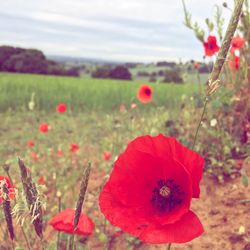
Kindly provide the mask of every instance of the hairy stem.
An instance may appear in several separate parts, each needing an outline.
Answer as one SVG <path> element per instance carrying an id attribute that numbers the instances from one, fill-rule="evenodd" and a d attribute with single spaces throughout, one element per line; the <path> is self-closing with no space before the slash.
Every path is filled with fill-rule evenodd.
<path id="1" fill-rule="evenodd" d="M 241 13 L 244 0 L 238 0 L 236 1 L 235 2 L 235 6 L 229 23 L 220 49 L 214 65 L 209 79 L 212 82 L 214 82 L 218 79 L 225 61 L 227 56 L 228 51 L 230 47 L 231 43 L 233 37 L 238 24 Z"/>

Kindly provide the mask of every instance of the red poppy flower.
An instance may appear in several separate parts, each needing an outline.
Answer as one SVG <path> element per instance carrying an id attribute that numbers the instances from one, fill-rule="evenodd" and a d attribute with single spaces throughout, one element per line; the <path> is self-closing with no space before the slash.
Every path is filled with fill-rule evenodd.
<path id="1" fill-rule="evenodd" d="M 80 148 L 78 144 L 71 144 L 70 146 L 70 150 L 72 153 L 76 153 Z"/>
<path id="2" fill-rule="evenodd" d="M 66 104 L 62 103 L 59 103 L 56 108 L 56 110 L 58 113 L 62 113 L 66 112 L 67 108 Z"/>
<path id="3" fill-rule="evenodd" d="M 47 133 L 49 129 L 49 127 L 47 123 L 42 123 L 41 125 L 40 123 L 39 129 L 41 133 Z"/>
<path id="4" fill-rule="evenodd" d="M 37 183 L 41 185 L 45 185 L 46 183 L 45 179 L 43 178 L 45 177 L 39 177 L 37 181 Z"/>
<path id="5" fill-rule="evenodd" d="M 59 157 L 63 157 L 64 154 L 62 150 L 60 148 L 57 152 L 57 156 Z"/>
<path id="6" fill-rule="evenodd" d="M 95 226 L 91 219 L 85 214 L 82 212 L 80 216 L 80 218 L 77 229 L 74 232 L 74 220 L 75 210 L 73 209 L 67 209 L 63 211 L 62 211 L 49 221 L 48 224 L 52 226 L 55 230 L 64 232 L 68 234 L 87 235 L 91 235 L 93 231 Z"/>
<path id="7" fill-rule="evenodd" d="M 110 160 L 111 156 L 111 152 L 107 151 L 106 150 L 103 154 L 103 159 L 107 161 Z"/>
<path id="8" fill-rule="evenodd" d="M 162 135 L 155 136 L 157 137 L 143 136 L 137 138 L 130 143 L 127 148 L 119 157 L 115 163 L 113 170 L 99 197 L 99 204 L 102 212 L 112 225 L 116 226 L 148 243 L 158 244 L 163 243 L 182 243 L 190 241 L 203 233 L 203 228 L 198 218 L 190 209 L 190 203 L 192 198 L 198 198 L 200 193 L 199 185 L 202 175 L 202 171 L 204 160 L 200 155 L 184 146 L 173 138 Z"/>
<path id="9" fill-rule="evenodd" d="M 14 200 L 15 197 L 14 188 L 11 184 L 10 180 L 9 178 L 4 176 L 0 176 L 0 205 L 3 201 L 3 195 L 1 190 L 3 182 L 4 183 L 6 183 L 8 188 L 9 194 L 9 198 L 10 200 Z"/>
<path id="10" fill-rule="evenodd" d="M 237 36 L 232 39 L 230 53 L 234 54 L 235 50 L 237 50 L 241 49 L 244 45 L 245 43 L 245 39 L 240 37 L 239 35 Z"/>
<path id="11" fill-rule="evenodd" d="M 233 58 L 229 59 L 229 67 L 233 70 L 238 70 L 239 69 L 240 61 L 240 57 L 238 56 L 234 56 Z"/>
<path id="12" fill-rule="evenodd" d="M 214 36 L 208 36 L 207 41 L 205 42 L 203 42 L 203 44 L 205 51 L 205 55 L 208 56 L 213 56 L 218 50 L 219 52 L 219 46 L 218 48 L 216 37 Z"/>
<path id="13" fill-rule="evenodd" d="M 141 85 L 139 89 L 138 88 L 137 96 L 138 100 L 143 103 L 147 103 L 151 101 L 152 99 L 152 88 L 150 86 L 146 85 Z"/>
<path id="14" fill-rule="evenodd" d="M 34 141 L 30 140 L 27 142 L 27 146 L 30 148 L 34 147 L 35 144 Z"/>
<path id="15" fill-rule="evenodd" d="M 197 69 L 199 68 L 199 63 L 198 62 L 194 62 L 193 65 L 194 68 Z"/>
<path id="16" fill-rule="evenodd" d="M 30 154 L 31 158 L 35 161 L 38 161 L 39 157 L 38 156 L 35 152 L 31 152 Z"/>

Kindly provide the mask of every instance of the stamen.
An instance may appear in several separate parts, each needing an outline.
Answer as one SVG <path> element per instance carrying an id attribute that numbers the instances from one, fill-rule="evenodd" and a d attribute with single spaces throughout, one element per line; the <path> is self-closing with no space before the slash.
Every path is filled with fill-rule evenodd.
<path id="1" fill-rule="evenodd" d="M 170 196 L 171 192 L 170 188 L 167 187 L 167 186 L 163 186 L 161 187 L 159 192 L 161 196 L 166 197 Z"/>
<path id="2" fill-rule="evenodd" d="M 151 199 L 151 202 L 155 209 L 160 213 L 170 212 L 176 207 L 180 206 L 182 202 L 184 197 L 182 196 L 185 194 L 181 188 L 174 180 L 170 179 L 160 179 L 156 184 L 156 185 L 152 191 L 153 191 Z"/>

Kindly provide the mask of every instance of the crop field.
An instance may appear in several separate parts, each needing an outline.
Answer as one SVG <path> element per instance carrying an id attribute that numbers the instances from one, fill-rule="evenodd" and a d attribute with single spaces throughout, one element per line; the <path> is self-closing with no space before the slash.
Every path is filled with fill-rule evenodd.
<path id="1" fill-rule="evenodd" d="M 132 103 L 137 101 L 136 96 L 136 92 L 142 82 L 94 79 L 82 78 L 61 77 L 14 74 L 2 74 L 0 76 L 0 111 L 5 111 L 9 109 L 18 110 L 27 109 L 33 93 L 36 106 L 35 110 L 54 111 L 54 106 L 61 102 L 67 103 L 71 111 L 81 111 L 91 109 L 109 110 L 116 109 L 122 104 L 129 105 Z M 150 84 L 153 88 L 154 94 L 152 106 L 164 106 L 170 109 L 174 109 L 180 106 L 180 99 L 183 94 L 190 97 L 199 90 L 197 84 L 186 84 L 182 85 L 170 84 Z M 143 106 L 148 109 L 148 105 L 140 105 Z"/>

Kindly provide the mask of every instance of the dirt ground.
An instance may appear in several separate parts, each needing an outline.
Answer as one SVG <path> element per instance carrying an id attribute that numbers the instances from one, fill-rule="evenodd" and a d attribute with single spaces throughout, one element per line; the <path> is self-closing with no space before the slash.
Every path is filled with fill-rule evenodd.
<path id="1" fill-rule="evenodd" d="M 215 250 L 246 250 L 250 249 L 247 246 L 250 234 L 250 203 L 242 203 L 239 201 L 250 198 L 250 187 L 246 188 L 242 186 L 240 177 L 233 179 L 221 184 L 207 176 L 204 176 L 201 185 L 201 198 L 192 201 L 192 210 L 198 215 L 204 226 L 205 232 L 202 236 L 189 243 L 178 245 L 176 244 L 172 245 L 171 250 L 200 250 L 204 249 Z M 114 241 L 111 249 L 97 244 L 92 245 L 90 239 L 90 249 L 101 249 L 124 250 L 129 248 L 124 243 L 124 236 L 118 236 Z M 157 250 L 155 249 L 163 250 L 167 249 L 167 245 L 159 245 L 137 244 L 139 245 L 128 249 L 149 250 Z M 238 232 L 242 225 L 245 229 L 245 233 L 242 235 Z"/>

